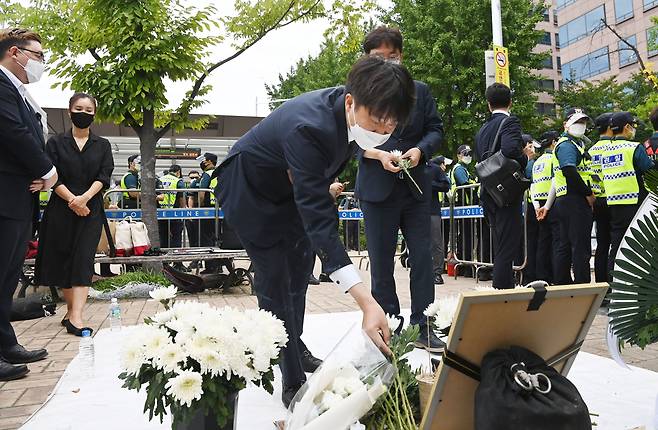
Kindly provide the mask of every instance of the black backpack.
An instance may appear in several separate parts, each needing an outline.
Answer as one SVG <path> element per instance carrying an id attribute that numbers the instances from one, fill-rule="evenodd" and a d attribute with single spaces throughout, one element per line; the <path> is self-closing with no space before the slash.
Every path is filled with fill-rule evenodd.
<path id="1" fill-rule="evenodd" d="M 502 349 L 489 352 L 483 359 L 480 371 L 480 382 L 475 395 L 475 430 L 591 430 L 592 425 L 587 407 L 577 389 L 569 380 L 547 364 L 541 357 L 523 347 L 513 346 L 508 349 Z"/>
<path id="2" fill-rule="evenodd" d="M 499 150 L 494 153 L 494 151 L 500 138 L 500 132 L 507 118 L 504 118 L 501 122 L 494 138 L 488 150 L 483 156 L 483 160 L 476 164 L 475 168 L 482 187 L 494 201 L 498 207 L 504 207 L 515 203 L 520 200 L 525 191 L 530 187 L 531 181 L 525 177 L 525 173 L 521 166 L 517 161 L 507 157 Z"/>

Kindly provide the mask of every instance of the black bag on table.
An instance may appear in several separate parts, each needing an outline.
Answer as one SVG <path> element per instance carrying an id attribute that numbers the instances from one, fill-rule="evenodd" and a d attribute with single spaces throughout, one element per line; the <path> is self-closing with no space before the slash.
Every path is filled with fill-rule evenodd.
<path id="1" fill-rule="evenodd" d="M 476 164 L 475 168 L 480 182 L 484 191 L 488 193 L 499 208 L 515 203 L 520 200 L 525 191 L 530 187 L 531 181 L 525 177 L 525 173 L 521 166 L 517 161 L 507 157 L 499 150 L 494 152 L 497 144 L 500 138 L 500 133 L 503 125 L 508 118 L 504 118 L 501 122 L 496 134 L 488 150 L 484 155 L 483 160 Z"/>
<path id="2" fill-rule="evenodd" d="M 17 298 L 13 299 L 10 315 L 10 321 L 20 321 L 40 318 L 42 317 L 54 315 L 56 311 L 56 304 L 37 295 L 33 295 L 23 298 Z"/>
<path id="3" fill-rule="evenodd" d="M 567 378 L 548 365 L 541 357 L 522 347 L 513 346 L 508 349 L 495 350 L 487 354 L 483 359 L 480 371 L 481 381 L 475 393 L 475 430 L 591 430 L 592 426 L 588 409 L 577 389 Z"/>

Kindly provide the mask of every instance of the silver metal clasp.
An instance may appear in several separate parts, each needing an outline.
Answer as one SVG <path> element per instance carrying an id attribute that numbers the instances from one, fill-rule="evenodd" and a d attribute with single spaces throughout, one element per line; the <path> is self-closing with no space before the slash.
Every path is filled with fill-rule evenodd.
<path id="1" fill-rule="evenodd" d="M 543 394 L 547 394 L 551 391 L 552 387 L 551 381 L 545 374 L 541 373 L 532 374 L 524 370 L 526 366 L 524 362 L 512 364 L 510 369 L 514 376 L 515 383 L 527 391 L 535 390 Z M 520 369 L 515 370 L 518 366 Z"/>

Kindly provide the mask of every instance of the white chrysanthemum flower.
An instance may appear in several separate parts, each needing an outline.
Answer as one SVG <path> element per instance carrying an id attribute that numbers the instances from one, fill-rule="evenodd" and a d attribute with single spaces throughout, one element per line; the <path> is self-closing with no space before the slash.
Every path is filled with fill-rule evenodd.
<path id="1" fill-rule="evenodd" d="M 320 414 L 330 409 L 336 405 L 344 399 L 342 397 L 329 390 L 323 392 L 320 398 L 319 405 Z"/>
<path id="2" fill-rule="evenodd" d="M 392 332 L 396 330 L 400 324 L 400 320 L 398 320 L 395 316 L 386 314 L 386 317 L 389 329 Z"/>
<path id="3" fill-rule="evenodd" d="M 155 365 L 160 368 L 168 372 L 173 372 L 179 367 L 179 363 L 185 361 L 187 357 L 186 355 L 180 346 L 173 344 L 168 344 L 162 348 L 159 352 L 155 361 Z"/>
<path id="4" fill-rule="evenodd" d="M 365 386 L 365 385 L 360 379 L 356 378 L 348 378 L 344 386 L 344 388 L 347 394 L 350 395 L 361 389 L 361 388 Z"/>
<path id="5" fill-rule="evenodd" d="M 440 304 L 439 300 L 436 300 L 429 305 L 428 306 L 423 313 L 427 317 L 431 318 L 433 317 L 439 312 L 440 308 Z"/>
<path id="6" fill-rule="evenodd" d="M 171 343 L 171 339 L 168 331 L 164 329 L 153 328 L 147 335 L 144 341 L 144 351 L 145 355 L 149 358 L 157 358 L 160 350 Z"/>
<path id="7" fill-rule="evenodd" d="M 440 329 L 446 328 L 451 325 L 455 315 L 459 301 L 459 296 L 452 296 L 439 300 L 439 311 L 434 315 L 435 321 L 435 325 Z"/>
<path id="8" fill-rule="evenodd" d="M 214 351 L 208 350 L 199 356 L 197 360 L 200 365 L 202 374 L 209 374 L 215 377 L 224 374 L 227 370 L 224 365 L 219 354 Z"/>
<path id="9" fill-rule="evenodd" d="M 199 400 L 203 394 L 202 383 L 202 375 L 196 372 L 183 370 L 175 377 L 169 380 L 166 385 L 168 395 L 172 396 L 178 403 L 189 407 L 194 400 Z"/>
<path id="10" fill-rule="evenodd" d="M 167 287 L 162 287 L 154 289 L 149 292 L 150 297 L 156 300 L 161 301 L 170 300 L 176 297 L 178 288 L 173 285 Z"/>
<path id="11" fill-rule="evenodd" d="M 122 349 L 120 359 L 122 368 L 129 374 L 137 374 L 141 368 L 143 364 L 148 363 L 144 353 L 144 347 L 140 344 L 136 342 L 128 344 Z"/>
<path id="12" fill-rule="evenodd" d="M 174 317 L 174 313 L 173 310 L 169 309 L 158 313 L 152 316 L 151 318 L 155 323 L 160 324 L 164 324 L 170 321 Z"/>
<path id="13" fill-rule="evenodd" d="M 391 150 L 390 153 L 395 157 L 398 159 L 400 159 L 402 157 L 403 153 L 399 150 Z"/>

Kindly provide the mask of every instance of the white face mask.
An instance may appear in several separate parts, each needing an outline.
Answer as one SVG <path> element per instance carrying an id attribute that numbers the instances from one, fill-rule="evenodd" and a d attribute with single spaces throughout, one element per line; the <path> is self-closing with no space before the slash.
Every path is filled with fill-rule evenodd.
<path id="1" fill-rule="evenodd" d="M 363 150 L 372 149 L 385 143 L 390 138 L 391 134 L 381 134 L 364 129 L 356 122 L 356 118 L 354 110 L 354 102 L 351 108 L 351 114 L 354 119 L 355 125 L 348 124 L 350 131 L 358 146 L 362 148 Z"/>
<path id="2" fill-rule="evenodd" d="M 141 164 L 137 163 L 134 164 L 134 169 L 136 172 L 140 172 L 141 168 Z"/>
<path id="3" fill-rule="evenodd" d="M 472 160 L 472 156 L 465 156 L 462 158 L 462 162 L 465 164 L 471 164 Z"/>
<path id="4" fill-rule="evenodd" d="M 629 139 L 632 140 L 635 138 L 636 134 L 636 129 L 634 127 L 630 127 L 632 131 L 630 134 Z"/>
<path id="5" fill-rule="evenodd" d="M 567 132 L 572 136 L 577 138 L 581 138 L 585 135 L 586 129 L 586 124 L 582 123 L 575 123 L 568 127 Z"/>
<path id="6" fill-rule="evenodd" d="M 38 82 L 41 78 L 44 72 L 45 64 L 41 62 L 28 57 L 28 61 L 24 67 L 18 60 L 17 63 L 25 70 L 27 77 L 28 83 L 33 83 Z M 21 53 L 27 56 L 21 49 Z"/>

